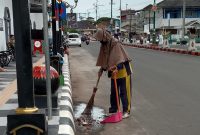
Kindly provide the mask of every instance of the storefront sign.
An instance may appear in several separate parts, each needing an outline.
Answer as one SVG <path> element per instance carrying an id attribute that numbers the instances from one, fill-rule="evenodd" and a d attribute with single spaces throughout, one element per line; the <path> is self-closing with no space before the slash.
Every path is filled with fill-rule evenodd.
<path id="1" fill-rule="evenodd" d="M 4 19 L 0 18 L 0 31 L 3 31 L 3 20 Z"/>

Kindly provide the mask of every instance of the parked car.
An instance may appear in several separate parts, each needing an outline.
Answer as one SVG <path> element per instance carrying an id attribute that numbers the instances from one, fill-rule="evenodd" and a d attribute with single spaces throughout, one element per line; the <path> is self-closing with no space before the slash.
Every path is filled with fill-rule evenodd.
<path id="1" fill-rule="evenodd" d="M 79 34 L 77 33 L 69 33 L 67 41 L 67 43 L 69 46 L 73 46 L 77 45 L 81 47 L 81 39 Z"/>

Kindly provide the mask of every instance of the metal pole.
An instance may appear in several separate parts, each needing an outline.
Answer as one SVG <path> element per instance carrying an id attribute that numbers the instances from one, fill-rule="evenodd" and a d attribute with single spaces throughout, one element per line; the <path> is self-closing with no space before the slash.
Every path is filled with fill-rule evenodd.
<path id="1" fill-rule="evenodd" d="M 111 28 L 111 35 L 113 31 L 113 27 L 112 29 L 113 25 L 113 12 L 112 14 L 113 6 L 113 0 L 111 0 L 111 20 L 110 24 Z"/>
<path id="2" fill-rule="evenodd" d="M 47 94 L 47 98 L 48 114 L 48 118 L 49 120 L 52 119 L 52 105 L 51 90 L 51 86 L 50 71 L 50 62 L 49 49 L 48 34 L 48 24 L 47 9 L 47 4 L 46 0 L 43 0 L 43 6 L 42 4 L 43 14 L 43 27 L 44 27 L 43 31 L 44 35 L 45 51 L 45 56 L 46 72 L 46 82 Z"/>
<path id="3" fill-rule="evenodd" d="M 149 34 L 151 30 L 151 10 L 149 8 Z"/>
<path id="4" fill-rule="evenodd" d="M 182 40 L 184 38 L 185 32 L 185 15 L 186 5 L 185 0 L 183 0 L 183 17 L 182 30 Z"/>
<path id="5" fill-rule="evenodd" d="M 167 14 L 168 22 L 168 27 L 170 27 L 170 13 Z"/>

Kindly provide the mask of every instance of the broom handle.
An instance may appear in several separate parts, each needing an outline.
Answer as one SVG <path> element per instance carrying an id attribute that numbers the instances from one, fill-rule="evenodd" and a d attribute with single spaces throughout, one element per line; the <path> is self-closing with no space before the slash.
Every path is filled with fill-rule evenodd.
<path id="1" fill-rule="evenodd" d="M 118 94 L 117 81 L 116 77 L 116 73 L 114 73 L 114 83 L 115 87 L 116 95 L 117 104 L 118 112 L 120 112 L 120 107 Z"/>
<path id="2" fill-rule="evenodd" d="M 100 77 L 99 75 L 96 83 L 96 88 L 97 88 L 99 83 Z"/>

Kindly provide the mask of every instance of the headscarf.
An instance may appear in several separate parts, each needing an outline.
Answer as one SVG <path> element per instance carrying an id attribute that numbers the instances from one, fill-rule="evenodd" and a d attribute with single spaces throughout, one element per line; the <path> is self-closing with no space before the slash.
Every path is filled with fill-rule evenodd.
<path id="1" fill-rule="evenodd" d="M 98 29 L 94 36 L 97 40 L 101 42 L 101 45 L 99 55 L 97 61 L 96 66 L 100 66 L 106 70 L 113 66 L 115 66 L 126 61 L 130 61 L 131 60 L 128 56 L 122 45 L 122 43 L 117 40 L 110 35 L 106 30 L 102 29 Z"/>

